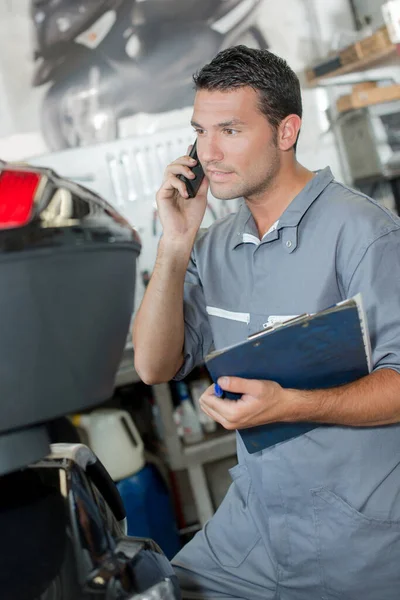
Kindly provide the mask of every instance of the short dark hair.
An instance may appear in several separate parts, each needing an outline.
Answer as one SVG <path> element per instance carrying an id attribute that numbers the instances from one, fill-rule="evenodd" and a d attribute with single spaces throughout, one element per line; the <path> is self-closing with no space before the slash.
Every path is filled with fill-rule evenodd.
<path id="1" fill-rule="evenodd" d="M 225 91 L 247 86 L 252 87 L 259 95 L 259 104 L 261 112 L 265 115 L 273 128 L 277 129 L 282 120 L 290 114 L 295 114 L 302 118 L 302 102 L 299 78 L 289 66 L 285 60 L 265 49 L 252 49 L 242 45 L 238 45 L 219 52 L 212 61 L 193 76 L 196 90 Z M 295 149 L 297 144 L 297 140 L 293 148 Z"/>

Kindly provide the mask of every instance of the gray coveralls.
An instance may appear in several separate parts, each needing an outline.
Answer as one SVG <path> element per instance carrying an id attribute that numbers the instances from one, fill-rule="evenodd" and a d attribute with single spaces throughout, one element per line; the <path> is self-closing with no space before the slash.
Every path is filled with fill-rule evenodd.
<path id="1" fill-rule="evenodd" d="M 269 600 L 273 599 L 296 600 L 333 599 L 359 600 L 400 600 L 400 425 L 365 428 L 339 427 L 318 427 L 308 433 L 249 455 L 237 433 L 238 465 L 231 470 L 233 482 L 215 515 L 174 560 L 185 598 Z M 372 345 L 374 370 L 388 367 L 400 373 L 400 219 L 379 204 L 335 181 L 327 167 L 315 175 L 282 215 L 276 228 L 259 241 L 254 221 L 245 203 L 236 214 L 218 221 L 199 235 L 194 248 L 185 283 L 185 363 L 176 378 L 184 377 L 208 352 L 213 344 L 217 349 L 242 340 L 277 319 L 320 310 L 360 292 L 366 309 Z"/>

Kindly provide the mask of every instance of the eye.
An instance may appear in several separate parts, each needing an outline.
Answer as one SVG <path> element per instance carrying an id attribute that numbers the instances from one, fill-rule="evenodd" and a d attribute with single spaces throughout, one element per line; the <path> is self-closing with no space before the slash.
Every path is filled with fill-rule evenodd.
<path id="1" fill-rule="evenodd" d="M 235 135 L 239 132 L 237 130 L 230 128 L 224 128 L 224 133 L 226 133 L 228 135 Z"/>
<path id="2" fill-rule="evenodd" d="M 200 128 L 194 128 L 194 129 L 195 132 L 198 136 L 203 134 L 204 132 L 204 130 Z"/>

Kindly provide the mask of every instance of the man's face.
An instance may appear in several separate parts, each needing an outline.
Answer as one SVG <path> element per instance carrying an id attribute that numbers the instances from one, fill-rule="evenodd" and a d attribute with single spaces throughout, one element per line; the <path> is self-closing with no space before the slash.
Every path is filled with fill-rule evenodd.
<path id="1" fill-rule="evenodd" d="M 278 148 L 276 131 L 270 125 L 265 115 L 260 112 L 257 93 L 251 87 L 244 87 L 229 91 L 213 91 L 199 90 L 196 95 L 192 123 L 197 133 L 197 152 L 209 182 L 213 196 L 220 199 L 230 199 L 239 197 L 254 198 L 266 191 L 273 181 L 280 167 L 280 153 Z"/>

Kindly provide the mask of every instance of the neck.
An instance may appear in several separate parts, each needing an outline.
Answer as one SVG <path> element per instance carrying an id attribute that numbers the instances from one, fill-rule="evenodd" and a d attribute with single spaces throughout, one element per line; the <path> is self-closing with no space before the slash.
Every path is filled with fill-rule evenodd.
<path id="1" fill-rule="evenodd" d="M 280 217 L 293 200 L 314 176 L 313 172 L 308 170 L 295 160 L 286 165 L 283 164 L 267 189 L 261 193 L 255 196 L 248 196 L 245 200 L 252 214 L 257 227 L 260 239 L 268 230 Z"/>

